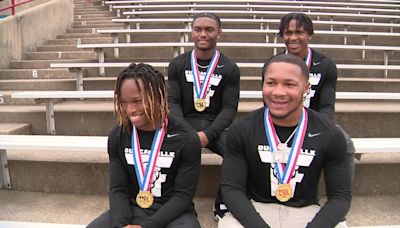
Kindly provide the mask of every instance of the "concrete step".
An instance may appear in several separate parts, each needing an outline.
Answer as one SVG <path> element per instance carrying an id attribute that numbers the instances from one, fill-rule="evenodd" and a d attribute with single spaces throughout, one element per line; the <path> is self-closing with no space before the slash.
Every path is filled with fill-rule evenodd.
<path id="1" fill-rule="evenodd" d="M 87 17 L 94 15 L 102 15 L 106 17 L 109 17 L 114 15 L 115 13 L 108 10 L 108 8 L 101 8 L 103 9 L 95 8 L 86 8 L 82 9 L 76 8 L 74 10 L 74 16 L 79 15 L 84 15 Z"/>
<path id="2" fill-rule="evenodd" d="M 0 80 L 6 80 L 10 79 L 14 80 L 19 79 L 76 79 L 76 74 L 74 73 L 70 73 L 68 69 L 0 69 Z"/>
<path id="3" fill-rule="evenodd" d="M 110 21 L 110 22 L 91 23 L 85 22 L 74 22 L 73 28 L 91 28 L 102 29 L 107 27 L 112 28 L 118 29 L 121 28 L 121 24 L 117 24 Z"/>
<path id="4" fill-rule="evenodd" d="M 86 44 L 105 43 L 112 43 L 112 38 L 110 37 L 101 37 L 97 38 L 72 38 L 49 40 L 47 41 L 47 45 L 75 45 L 75 46 L 80 43 L 82 44 Z"/>
<path id="5" fill-rule="evenodd" d="M 73 26 L 74 28 L 89 27 L 107 27 L 115 25 L 115 23 L 110 20 L 96 20 L 90 21 L 86 20 L 83 20 L 75 22 L 74 21 Z M 119 24 L 118 26 L 120 26 Z"/>
<path id="6" fill-rule="evenodd" d="M 85 225 L 89 223 L 103 212 L 109 209 L 108 197 L 105 195 L 88 195 L 66 194 L 57 194 L 30 192 L 24 192 L 1 190 L 0 197 L 3 203 L 0 212 L 0 220 L 48 223 L 69 224 L 78 224 Z M 400 219 L 396 212 L 400 201 L 398 196 L 377 195 L 375 196 L 357 196 L 353 197 L 351 207 L 347 217 L 347 222 L 349 226 L 367 226 L 390 225 L 396 225 L 400 223 Z M 208 228 L 217 228 L 217 223 L 213 220 L 211 211 L 214 201 L 214 197 L 196 197 L 194 201 L 201 227 Z M 54 228 L 67 228 L 65 227 L 51 227 Z"/>
<path id="7" fill-rule="evenodd" d="M 108 34 L 100 34 L 94 33 L 96 34 L 90 33 L 75 33 L 73 34 L 65 34 L 57 35 L 57 39 L 61 39 L 76 38 L 88 38 L 105 37 L 110 37 L 110 35 Z"/>
<path id="8" fill-rule="evenodd" d="M 67 33 L 96 33 L 96 30 L 99 28 L 74 28 L 70 29 L 67 29 Z M 112 26 L 114 27 L 105 27 L 101 29 L 122 29 L 124 28 L 123 25 L 118 26 L 120 27 Z"/>
<path id="9" fill-rule="evenodd" d="M 50 63 L 65 63 L 72 62 L 70 63 L 83 62 L 98 62 L 98 60 L 96 59 L 66 59 L 62 60 L 21 60 L 17 61 L 11 60 L 10 64 L 10 68 L 13 69 L 41 69 L 48 68 L 50 67 Z"/>
<path id="10" fill-rule="evenodd" d="M 0 80 L 0 90 L 7 91 L 7 90 L 12 91 L 25 91 L 50 90 L 76 90 L 76 79 L 24 79 L 14 80 L 10 79 L 12 80 Z"/>
<path id="11" fill-rule="evenodd" d="M 25 52 L 25 58 L 28 60 L 52 60 L 79 59 L 96 59 L 97 57 L 97 53 L 93 51 L 89 51 L 82 49 L 79 51 L 71 51 L 45 52 L 44 51 L 38 52 Z"/>
<path id="12" fill-rule="evenodd" d="M 82 51 L 82 49 L 77 48 L 77 47 L 76 43 L 75 45 L 50 45 L 40 46 L 35 49 L 39 52 L 47 52 L 64 51 Z M 94 50 L 92 49 L 84 49 L 87 50 Z"/>
<path id="13" fill-rule="evenodd" d="M 108 175 L 108 155 L 106 152 L 78 151 L 40 151 L 18 150 L 8 150 L 7 153 L 9 169 L 11 181 L 11 190 L 18 191 L 29 191 L 55 193 L 90 194 L 106 194 L 108 187 L 108 178 L 103 178 Z M 356 162 L 355 169 L 355 175 L 353 183 L 353 195 L 400 195 L 400 188 L 395 178 L 400 174 L 400 153 L 371 153 L 362 155 L 361 160 Z M 201 168 L 201 172 L 197 192 L 197 196 L 205 196 L 209 197 L 216 194 L 220 178 L 221 158 L 219 162 L 211 164 L 202 163 Z M 325 190 L 323 180 L 320 181 L 320 194 L 324 194 Z M 29 175 L 26 174 L 29 169 Z M 220 158 L 216 154 L 215 157 Z"/>
<path id="14" fill-rule="evenodd" d="M 400 115 L 400 102 L 362 101 L 357 102 L 336 102 L 336 107 L 335 122 L 340 125 L 353 137 L 399 137 L 398 130 Z M 116 124 L 115 120 L 113 103 L 110 98 L 109 100 L 92 100 L 80 101 L 70 100 L 55 104 L 55 117 L 56 133 L 63 135 L 108 135 L 109 131 Z M 19 106 L 11 105 L 0 105 L 0 119 L 4 122 L 26 122 L 28 119 L 32 124 L 34 134 L 46 134 L 46 130 L 45 109 L 44 105 L 29 106 L 23 105 Z M 237 117 L 259 108 L 263 106 L 262 101 L 240 101 Z"/>
<path id="15" fill-rule="evenodd" d="M 92 14 L 88 15 L 84 14 L 76 14 L 72 17 L 74 17 L 74 22 L 87 21 L 91 21 L 102 20 L 110 22 L 112 22 L 112 18 L 113 19 L 117 17 L 113 15 L 105 15 L 101 13 L 97 14 Z"/>
<path id="16" fill-rule="evenodd" d="M 0 135 L 13 135 L 32 134 L 31 124 L 29 123 L 6 123 L 0 122 Z"/>

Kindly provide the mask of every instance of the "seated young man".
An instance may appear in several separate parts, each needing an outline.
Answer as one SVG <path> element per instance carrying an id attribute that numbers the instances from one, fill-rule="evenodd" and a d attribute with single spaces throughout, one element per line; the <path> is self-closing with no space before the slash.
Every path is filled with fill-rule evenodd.
<path id="1" fill-rule="evenodd" d="M 162 74 L 149 65 L 143 64 L 132 64 L 121 72 L 117 79 L 114 94 L 115 109 L 119 124 L 109 133 L 108 144 L 110 179 L 109 199 L 110 209 L 87 226 L 89 228 L 106 228 L 115 227 L 138 228 L 200 228 L 194 208 L 193 200 L 199 176 L 200 160 L 200 142 L 196 133 L 189 125 L 180 120 L 168 115 L 167 94 L 166 85 Z"/>
<path id="2" fill-rule="evenodd" d="M 352 155 L 346 152 L 346 142 L 342 131 L 329 120 L 313 110 L 303 106 L 303 100 L 307 95 L 309 86 L 308 77 L 308 69 L 303 60 L 291 54 L 282 54 L 271 58 L 264 68 L 263 99 L 267 106 L 250 113 L 234 122 L 228 131 L 226 151 L 222 167 L 221 186 L 222 197 L 231 214 L 225 215 L 219 222 L 219 228 L 247 227 L 251 228 L 272 227 L 288 227 L 292 228 L 303 227 L 327 228 L 337 226 L 349 210 L 351 199 L 351 186 L 352 166 L 348 160 L 353 159 Z M 327 201 L 323 206 L 319 206 L 318 191 L 318 183 L 323 170 L 325 180 Z"/>

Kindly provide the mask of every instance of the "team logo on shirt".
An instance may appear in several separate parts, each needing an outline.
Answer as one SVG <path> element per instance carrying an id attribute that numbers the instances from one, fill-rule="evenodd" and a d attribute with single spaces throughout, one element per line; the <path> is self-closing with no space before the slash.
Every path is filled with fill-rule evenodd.
<path id="1" fill-rule="evenodd" d="M 162 183 L 166 182 L 167 174 L 163 174 L 161 169 L 164 168 L 170 168 L 172 163 L 175 156 L 175 152 L 160 151 L 160 153 L 156 163 L 156 167 L 154 170 L 153 176 L 153 180 L 151 186 L 151 192 L 153 196 L 157 197 L 161 197 L 162 191 Z M 134 165 L 132 150 L 131 148 L 125 148 L 125 152 L 124 150 L 126 162 L 130 165 Z M 148 159 L 149 161 L 150 150 L 148 149 L 141 149 L 142 161 L 144 165 L 144 167 L 147 167 Z"/>
<path id="2" fill-rule="evenodd" d="M 211 87 L 212 86 L 218 86 L 222 79 L 222 75 L 213 73 L 211 76 L 210 82 L 209 86 L 210 85 L 207 89 L 205 100 L 206 102 L 206 107 L 209 107 L 210 103 L 210 98 L 214 96 L 215 89 L 214 91 Z M 185 70 L 185 75 L 187 83 L 188 82 L 194 83 L 194 78 L 193 74 L 191 70 Z M 207 72 L 201 71 L 200 72 L 200 80 L 203 81 L 205 77 L 206 73 Z M 195 100 L 197 99 L 195 86 L 193 83 L 193 99 Z M 200 65 L 199 68 L 201 68 Z"/>
<path id="3" fill-rule="evenodd" d="M 289 183 L 294 193 L 296 189 L 296 183 L 301 183 L 304 176 L 304 174 L 299 172 L 299 167 L 309 167 L 314 158 L 316 154 L 315 150 L 301 149 L 295 168 L 293 175 Z M 267 145 L 258 145 L 258 153 L 262 162 L 265 163 L 273 164 L 274 160 L 273 155 L 269 146 Z M 279 181 L 277 175 L 277 170 L 275 169 L 275 165 L 270 165 L 270 174 L 271 192 L 271 196 L 275 197 L 275 193 L 278 187 Z"/>
<path id="4" fill-rule="evenodd" d="M 305 100 L 304 100 L 303 104 L 305 107 L 309 107 L 310 105 L 310 101 L 312 97 L 314 97 L 316 90 L 317 87 L 321 79 L 321 73 L 309 73 L 309 76 L 310 88 Z"/>

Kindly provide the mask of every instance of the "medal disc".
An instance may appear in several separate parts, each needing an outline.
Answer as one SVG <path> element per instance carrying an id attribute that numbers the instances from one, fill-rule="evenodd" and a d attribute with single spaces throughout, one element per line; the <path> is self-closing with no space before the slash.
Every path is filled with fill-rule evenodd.
<path id="1" fill-rule="evenodd" d="M 292 196 L 292 189 L 290 185 L 291 184 L 279 184 L 277 189 L 275 193 L 276 198 L 281 202 L 287 202 Z"/>
<path id="2" fill-rule="evenodd" d="M 206 108 L 206 103 L 205 99 L 196 99 L 195 102 L 194 107 L 195 105 L 195 109 L 199 112 L 203 112 Z"/>
<path id="3" fill-rule="evenodd" d="M 150 191 L 140 191 L 139 192 L 136 197 L 136 201 L 138 205 L 142 208 L 148 208 L 153 204 L 154 198 Z"/>

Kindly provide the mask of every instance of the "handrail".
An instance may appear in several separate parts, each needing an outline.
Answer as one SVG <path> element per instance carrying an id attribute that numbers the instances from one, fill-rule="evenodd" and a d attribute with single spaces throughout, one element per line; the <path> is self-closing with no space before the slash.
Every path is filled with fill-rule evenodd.
<path id="1" fill-rule="evenodd" d="M 12 14 L 10 15 L 15 15 L 15 8 L 18 6 L 22 5 L 26 3 L 32 2 L 34 0 L 27 0 L 17 3 L 15 3 L 15 0 L 11 0 L 11 5 L 0 9 L 0 12 L 5 11 L 9 9 L 11 9 Z"/>

